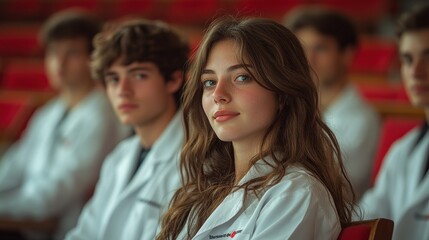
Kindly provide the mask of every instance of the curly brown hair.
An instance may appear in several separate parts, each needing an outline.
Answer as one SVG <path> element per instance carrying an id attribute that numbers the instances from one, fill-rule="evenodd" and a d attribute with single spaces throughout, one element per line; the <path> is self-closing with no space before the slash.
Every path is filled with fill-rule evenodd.
<path id="1" fill-rule="evenodd" d="M 95 79 L 101 80 L 102 84 L 105 85 L 104 76 L 107 69 L 116 61 L 120 59 L 125 66 L 134 62 L 151 62 L 155 64 L 166 81 L 171 80 L 172 75 L 175 71 L 180 70 L 185 71 L 185 65 L 187 61 L 189 53 L 189 46 L 174 30 L 165 23 L 158 21 L 153 21 L 142 19 L 134 19 L 112 25 L 99 34 L 95 35 L 94 42 L 95 49 L 92 55 L 91 62 L 91 68 L 92 74 Z M 181 89 L 175 94 L 176 104 L 180 105 Z"/>

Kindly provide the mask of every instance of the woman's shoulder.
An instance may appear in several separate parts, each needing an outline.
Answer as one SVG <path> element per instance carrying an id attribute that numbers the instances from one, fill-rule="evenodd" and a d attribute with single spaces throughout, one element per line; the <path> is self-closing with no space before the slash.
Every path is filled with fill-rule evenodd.
<path id="1" fill-rule="evenodd" d="M 313 176 L 306 170 L 304 168 L 295 166 L 290 166 L 287 170 L 285 175 L 278 183 L 273 185 L 267 189 L 266 194 L 270 195 L 273 197 L 276 195 L 280 196 L 285 195 L 292 195 L 301 196 L 302 198 L 323 199 L 330 199 L 330 194 L 326 187 L 317 179 Z"/>

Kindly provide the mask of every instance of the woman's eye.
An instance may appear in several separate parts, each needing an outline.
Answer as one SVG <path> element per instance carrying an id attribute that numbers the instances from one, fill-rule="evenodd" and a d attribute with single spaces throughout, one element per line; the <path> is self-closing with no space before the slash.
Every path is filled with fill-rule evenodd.
<path id="1" fill-rule="evenodd" d="M 246 75 L 241 75 L 237 77 L 236 80 L 240 82 L 249 81 L 250 80 L 250 76 Z"/>
<path id="2" fill-rule="evenodd" d="M 216 84 L 215 81 L 211 80 L 205 80 L 201 83 L 203 83 L 203 87 L 206 88 L 208 88 L 214 86 Z"/>

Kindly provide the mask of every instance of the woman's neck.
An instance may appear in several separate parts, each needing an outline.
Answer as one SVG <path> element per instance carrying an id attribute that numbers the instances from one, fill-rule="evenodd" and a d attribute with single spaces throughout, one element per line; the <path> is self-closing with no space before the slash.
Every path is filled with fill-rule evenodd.
<path id="1" fill-rule="evenodd" d="M 253 160 L 259 153 L 260 147 L 260 143 L 261 141 L 255 139 L 250 142 L 249 141 L 245 142 L 233 142 L 234 155 L 235 173 L 235 185 L 239 183 L 239 182 L 246 174 L 249 170 L 251 166 L 251 160 Z"/>

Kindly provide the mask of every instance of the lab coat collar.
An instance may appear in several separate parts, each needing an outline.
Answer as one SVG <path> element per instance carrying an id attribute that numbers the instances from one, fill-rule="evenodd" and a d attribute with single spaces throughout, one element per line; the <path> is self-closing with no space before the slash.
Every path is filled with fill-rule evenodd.
<path id="1" fill-rule="evenodd" d="M 429 176 L 427 173 L 422 180 L 423 172 L 425 169 L 427 159 L 429 142 L 429 133 L 428 131 L 421 141 L 419 145 L 414 150 L 413 156 L 409 158 L 417 158 L 421 161 L 417 163 L 410 163 L 418 165 L 413 167 L 413 169 L 418 168 L 419 172 L 412 175 L 412 179 L 413 183 L 412 186 L 416 187 L 415 191 L 416 195 L 415 196 L 415 200 L 411 202 L 412 205 L 416 205 L 420 202 L 425 201 L 429 198 Z"/>
<path id="2" fill-rule="evenodd" d="M 202 226 L 197 233 L 194 238 L 195 240 L 199 239 L 211 230 L 225 223 L 231 219 L 238 214 L 243 207 L 244 189 L 240 189 L 229 194 L 215 210 L 209 217 Z M 243 184 L 253 179 L 264 176 L 270 173 L 274 169 L 262 160 L 260 160 L 255 163 L 241 180 L 240 179 L 239 185 Z M 266 159 L 269 162 L 273 160 L 268 156 Z"/>
<path id="3" fill-rule="evenodd" d="M 336 116 L 341 114 L 342 112 L 350 110 L 350 106 L 356 106 L 356 104 L 358 104 L 363 101 L 356 88 L 356 87 L 351 84 L 348 84 L 343 90 L 336 100 L 329 106 L 327 107 L 323 113 L 324 122 L 325 121 L 331 121 L 332 116 Z"/>
<path id="4" fill-rule="evenodd" d="M 168 164 L 172 161 L 176 161 L 171 164 L 178 164 L 179 153 L 183 142 L 183 136 L 182 113 L 178 111 L 167 127 L 152 147 L 142 164 L 133 178 L 128 184 L 129 186 L 125 187 L 124 191 L 129 193 L 141 188 L 144 183 L 151 179 L 156 172 L 155 168 L 162 164 Z M 131 155 L 132 159 L 128 159 L 128 163 L 126 169 L 125 168 L 127 180 L 125 181 L 129 181 L 130 176 L 135 166 L 135 162 L 140 149 L 140 144 L 133 152 Z"/>
<path id="5" fill-rule="evenodd" d="M 89 94 L 76 105 L 73 109 L 69 110 L 68 117 L 64 119 L 64 123 L 61 128 L 61 132 L 71 132 L 76 127 L 73 125 L 77 124 L 76 119 L 81 118 L 83 112 L 89 113 L 92 112 L 94 108 L 100 108 L 103 102 L 107 105 L 107 100 L 104 94 L 97 89 L 93 89 Z M 59 108 L 61 108 L 61 116 L 64 115 L 67 110 L 67 106 L 64 101 L 60 97 L 60 104 Z M 64 134 L 67 135 L 69 134 Z"/>

